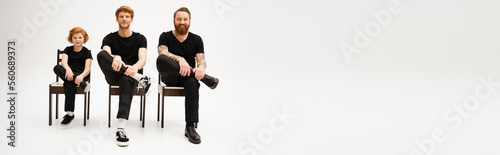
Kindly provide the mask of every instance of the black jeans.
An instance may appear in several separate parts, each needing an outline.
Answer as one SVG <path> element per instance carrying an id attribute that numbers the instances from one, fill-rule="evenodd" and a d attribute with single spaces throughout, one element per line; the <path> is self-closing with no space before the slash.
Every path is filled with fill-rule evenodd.
<path id="1" fill-rule="evenodd" d="M 180 68 L 177 62 L 168 57 L 164 55 L 160 55 L 157 59 L 157 69 L 160 74 L 162 78 L 161 81 L 165 83 L 168 86 L 177 86 L 184 87 L 185 95 L 185 122 L 199 122 L 199 89 L 200 85 L 199 81 L 194 78 L 194 73 L 191 73 L 189 77 L 183 77 L 179 74 Z"/>
<path id="2" fill-rule="evenodd" d="M 138 81 L 128 76 L 124 75 L 124 73 L 126 70 L 123 66 L 118 72 L 113 70 L 112 66 L 113 58 L 108 52 L 103 50 L 104 51 L 99 52 L 97 56 L 98 63 L 103 73 L 108 84 L 114 86 L 120 86 L 119 101 L 119 107 L 116 119 L 117 118 L 122 118 L 128 120 L 130 111 L 131 104 L 133 96 L 135 90 L 138 85 Z M 138 71 L 142 74 L 142 69 Z"/>
<path id="3" fill-rule="evenodd" d="M 64 86 L 65 98 L 65 110 L 66 112 L 71 111 L 69 112 L 74 112 L 75 102 L 75 98 L 76 88 L 77 84 L 74 83 L 74 80 L 77 78 L 75 77 L 81 74 L 80 72 L 74 72 L 73 81 L 69 81 L 65 79 L 66 71 L 63 66 L 62 66 L 58 64 L 53 69 L 56 75 L 64 81 L 63 88 Z M 85 78 L 84 76 L 84 81 L 89 81 L 89 74 Z"/>

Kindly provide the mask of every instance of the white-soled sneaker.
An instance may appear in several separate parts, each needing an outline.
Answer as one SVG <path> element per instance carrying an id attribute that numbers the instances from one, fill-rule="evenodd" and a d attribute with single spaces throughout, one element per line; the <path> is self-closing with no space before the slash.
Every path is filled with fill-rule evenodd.
<path id="1" fill-rule="evenodd" d="M 81 82 L 79 86 L 81 87 L 84 92 L 89 92 L 90 90 L 90 83 L 88 81 L 84 81 L 82 82 Z"/>
<path id="2" fill-rule="evenodd" d="M 129 137 L 128 139 L 127 134 L 123 128 L 118 128 L 117 133 L 116 131 L 116 135 L 117 145 L 121 147 L 125 147 L 129 145 Z"/>
<path id="3" fill-rule="evenodd" d="M 141 78 L 139 82 L 139 83 L 144 90 L 145 95 L 146 95 L 150 92 L 148 91 L 151 85 L 151 78 L 147 76 L 145 76 Z"/>

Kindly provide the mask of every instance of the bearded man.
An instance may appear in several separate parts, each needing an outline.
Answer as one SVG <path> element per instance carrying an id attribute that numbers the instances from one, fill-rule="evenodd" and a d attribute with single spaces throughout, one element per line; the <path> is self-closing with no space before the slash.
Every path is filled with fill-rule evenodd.
<path id="1" fill-rule="evenodd" d="M 199 135 L 196 131 L 197 124 L 199 121 L 198 113 L 199 107 L 199 94 L 200 80 L 210 88 L 215 89 L 220 81 L 217 78 L 210 76 L 205 73 L 206 65 L 205 55 L 202 38 L 194 33 L 189 32 L 191 17 L 190 11 L 186 7 L 182 7 L 174 12 L 174 21 L 175 30 L 164 32 L 160 35 L 159 40 L 158 51 L 159 55 L 157 59 L 157 69 L 161 76 L 161 81 L 165 83 L 168 86 L 175 86 L 184 87 L 185 95 L 185 120 L 186 122 L 185 135 L 191 143 L 197 144 L 201 143 L 201 139 Z"/>

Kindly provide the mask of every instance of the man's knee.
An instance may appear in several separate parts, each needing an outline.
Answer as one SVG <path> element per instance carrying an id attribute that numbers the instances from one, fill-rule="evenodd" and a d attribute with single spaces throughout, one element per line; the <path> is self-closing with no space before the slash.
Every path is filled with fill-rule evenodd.
<path id="1" fill-rule="evenodd" d="M 161 60 L 165 61 L 166 60 L 171 59 L 169 57 L 163 54 L 160 54 L 157 58 L 157 62 Z"/>
<path id="2" fill-rule="evenodd" d="M 158 56 L 157 59 L 157 63 L 156 61 L 157 67 L 158 71 L 159 70 L 163 67 L 166 67 L 162 65 L 165 64 L 166 64 L 168 60 L 169 59 L 171 59 L 165 55 L 162 54 Z"/>
<path id="3" fill-rule="evenodd" d="M 107 51 L 103 50 L 99 52 L 97 56 L 98 61 L 100 61 L 104 59 L 108 56 L 109 56 L 109 53 Z"/>
<path id="4" fill-rule="evenodd" d="M 62 67 L 62 66 L 58 64 L 59 65 L 55 65 L 53 69 L 54 72 L 57 73 L 59 72 L 59 68 Z"/>
<path id="5" fill-rule="evenodd" d="M 161 67 L 167 67 L 172 66 L 179 63 L 176 63 L 178 62 L 169 57 L 165 55 L 162 54 L 157 57 L 157 68 L 159 69 Z"/>

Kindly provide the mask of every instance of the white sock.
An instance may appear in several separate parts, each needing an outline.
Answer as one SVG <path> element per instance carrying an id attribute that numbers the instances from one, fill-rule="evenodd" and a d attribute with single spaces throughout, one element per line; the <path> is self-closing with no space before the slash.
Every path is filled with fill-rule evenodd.
<path id="1" fill-rule="evenodd" d="M 127 120 L 123 118 L 119 118 L 118 127 L 119 128 L 124 128 Z"/>
<path id="2" fill-rule="evenodd" d="M 145 76 L 144 75 L 137 73 L 133 76 L 132 77 L 132 78 L 138 81 L 140 81 L 141 78 Z"/>
<path id="3" fill-rule="evenodd" d="M 74 115 L 74 112 L 71 112 L 69 111 L 68 110 L 67 115 L 72 116 Z"/>

